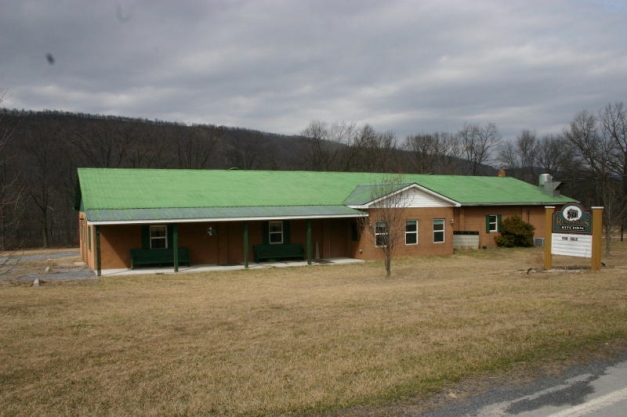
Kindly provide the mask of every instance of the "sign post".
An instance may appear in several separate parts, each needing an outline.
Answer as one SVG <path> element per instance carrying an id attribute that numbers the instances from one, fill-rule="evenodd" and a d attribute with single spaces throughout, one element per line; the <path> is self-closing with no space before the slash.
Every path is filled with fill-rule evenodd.
<path id="1" fill-rule="evenodd" d="M 564 206 L 561 211 L 555 212 L 555 207 L 551 206 L 545 207 L 545 228 L 546 232 L 544 262 L 544 269 L 552 269 L 552 254 L 579 257 L 591 258 L 591 270 L 599 270 L 601 265 L 602 221 L 602 207 L 592 207 L 593 215 L 586 211 L 582 206 L 576 203 L 571 203 Z"/>
<path id="2" fill-rule="evenodd" d="M 601 266 L 602 240 L 602 221 L 603 207 L 592 207 L 593 226 L 592 235 L 592 259 L 591 270 L 600 270 Z"/>
<path id="3" fill-rule="evenodd" d="M 552 246 L 552 229 L 553 215 L 555 210 L 555 206 L 545 206 L 545 231 L 544 254 L 544 269 L 547 270 L 552 269 L 552 254 L 551 250 Z"/>

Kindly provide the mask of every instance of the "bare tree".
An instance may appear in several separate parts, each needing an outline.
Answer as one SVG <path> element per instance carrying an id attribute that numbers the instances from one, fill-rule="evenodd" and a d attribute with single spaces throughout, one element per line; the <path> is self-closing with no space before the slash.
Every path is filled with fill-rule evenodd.
<path id="1" fill-rule="evenodd" d="M 138 136 L 136 133 L 136 125 L 115 120 L 89 120 L 84 128 L 76 128 L 67 132 L 66 138 L 74 147 L 84 159 L 87 166 L 100 167 L 121 167 L 127 165 L 127 158 L 135 146 L 135 142 Z"/>
<path id="2" fill-rule="evenodd" d="M 416 173 L 422 174 L 433 173 L 435 167 L 439 156 L 437 153 L 437 146 L 438 138 L 437 134 L 419 134 L 415 135 L 407 136 L 404 148 L 405 150 L 410 153 L 412 166 L 414 167 Z"/>
<path id="3" fill-rule="evenodd" d="M 306 157 L 308 161 L 308 168 L 314 171 L 328 171 L 333 163 L 339 151 L 339 147 L 333 146 L 330 142 L 330 128 L 326 122 L 315 120 L 310 123 L 301 133 L 307 140 L 308 147 Z"/>
<path id="4" fill-rule="evenodd" d="M 538 143 L 535 132 L 527 130 L 523 130 L 521 134 L 517 137 L 515 141 L 508 141 L 500 145 L 497 159 L 505 169 L 511 170 L 515 175 L 518 178 L 528 182 L 535 183 L 537 175 L 535 168 L 538 154 Z"/>
<path id="5" fill-rule="evenodd" d="M 379 133 L 370 125 L 366 123 L 358 132 L 352 145 L 355 152 L 353 163 L 349 168 L 350 171 L 377 172 L 396 171 L 397 165 L 395 158 L 396 143 L 396 139 L 393 132 L 387 132 Z"/>
<path id="6" fill-rule="evenodd" d="M 404 148 L 410 155 L 410 161 L 415 172 L 422 174 L 455 174 L 459 165 L 461 155 L 459 141 L 456 136 L 446 133 L 436 133 L 430 134 L 421 134 L 408 136 L 405 143 Z"/>
<path id="7" fill-rule="evenodd" d="M 9 149 L 8 145 L 12 134 L 12 128 L 7 126 L 3 122 L 3 117 L 0 116 L 0 276 L 10 270 L 11 260 L 14 254 L 9 250 L 20 246 L 12 237 L 16 234 L 19 224 L 19 218 L 18 211 L 22 206 L 22 202 L 23 188 L 19 174 L 15 171 L 11 165 L 13 156 Z M 3 100 L 3 95 L 0 91 L 0 104 Z"/>
<path id="8" fill-rule="evenodd" d="M 57 187 L 62 176 L 63 154 L 63 143 L 60 139 L 60 132 L 63 127 L 59 124 L 47 124 L 38 126 L 30 131 L 30 137 L 25 147 L 29 155 L 28 165 L 29 169 L 29 176 L 27 181 L 28 195 L 36 208 L 42 246 L 47 249 L 51 243 L 51 232 L 56 214 L 54 209 L 60 193 Z"/>
<path id="9" fill-rule="evenodd" d="M 370 235 L 373 239 L 375 244 L 382 252 L 384 256 L 384 264 L 386 273 L 386 277 L 390 277 L 392 272 L 392 261 L 398 246 L 403 244 L 405 236 L 405 222 L 407 205 L 403 197 L 402 190 L 406 185 L 400 175 L 391 175 L 385 177 L 371 186 L 371 200 L 373 203 L 369 211 L 369 217 L 360 219 L 362 230 L 367 230 Z"/>
<path id="10" fill-rule="evenodd" d="M 462 148 L 462 152 L 467 164 L 466 174 L 473 175 L 478 175 L 482 165 L 487 164 L 491 161 L 491 151 L 493 147 L 499 143 L 500 137 L 497 127 L 493 123 L 489 123 L 484 126 L 477 124 L 470 124 L 466 123 L 458 133 Z"/>
<path id="11" fill-rule="evenodd" d="M 207 169 L 210 165 L 210 159 L 218 142 L 222 135 L 219 129 L 213 126 L 207 126 L 199 125 L 191 128 L 181 125 L 176 130 L 176 138 L 175 142 L 177 159 L 177 168 L 190 169 Z"/>
<path id="12" fill-rule="evenodd" d="M 627 197 L 627 111 L 622 102 L 619 103 L 609 104 L 600 112 L 599 117 L 602 133 L 605 138 L 614 142 L 616 152 L 616 156 L 613 162 L 615 163 L 614 171 L 621 177 L 622 187 L 622 194 Z"/>
<path id="13" fill-rule="evenodd" d="M 605 211 L 603 215 L 605 224 L 606 250 L 609 254 L 611 243 L 611 228 L 618 223 L 622 223 L 622 217 L 623 209 L 618 209 L 615 205 L 625 205 L 625 198 L 615 199 L 616 193 L 611 189 L 614 188 L 612 174 L 617 174 L 616 167 L 617 144 L 611 136 L 599 134 L 596 116 L 584 110 L 577 114 L 567 129 L 564 130 L 564 136 L 572 148 L 576 159 L 580 164 L 582 177 L 587 174 L 587 180 L 593 185 L 592 190 L 594 194 L 591 203 L 605 206 L 610 205 L 612 209 Z M 614 217 L 621 212 L 621 218 Z"/>
<path id="14" fill-rule="evenodd" d="M 560 175 L 564 177 L 571 177 L 575 167 L 575 158 L 573 149 L 563 135 L 554 135 L 550 134 L 542 137 L 537 143 L 536 162 L 543 173 L 548 173 L 554 176 Z"/>

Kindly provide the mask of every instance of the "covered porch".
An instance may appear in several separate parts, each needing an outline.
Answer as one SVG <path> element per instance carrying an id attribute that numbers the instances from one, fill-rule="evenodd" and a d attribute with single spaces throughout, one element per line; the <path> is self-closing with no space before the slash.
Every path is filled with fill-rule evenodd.
<path id="1" fill-rule="evenodd" d="M 221 265 L 211 264 L 184 266 L 180 265 L 176 271 L 173 266 L 167 267 L 146 267 L 134 269 L 126 268 L 101 269 L 101 276 L 149 275 L 161 275 L 179 273 L 196 273 L 209 272 L 230 271 L 250 269 L 285 268 L 308 266 L 339 265 L 362 263 L 366 261 L 360 259 L 339 257 L 313 260 L 309 262 L 306 260 L 302 261 L 292 260 L 268 262 L 256 263 L 241 263 L 230 265 Z"/>
<path id="2" fill-rule="evenodd" d="M 81 249 L 81 253 L 91 252 L 91 260 L 85 255 L 86 261 L 98 276 L 128 270 L 136 270 L 143 274 L 149 268 L 179 272 L 194 270 L 198 268 L 246 268 L 267 265 L 282 266 L 287 260 L 289 265 L 297 265 L 294 261 L 303 262 L 308 265 L 328 263 L 327 259 L 348 258 L 356 257 L 355 226 L 357 219 L 368 214 L 343 207 L 340 213 L 336 208 L 323 210 L 318 209 L 316 213 L 293 213 L 264 217 L 230 217 L 191 219 L 101 219 L 85 223 L 87 242 Z"/>

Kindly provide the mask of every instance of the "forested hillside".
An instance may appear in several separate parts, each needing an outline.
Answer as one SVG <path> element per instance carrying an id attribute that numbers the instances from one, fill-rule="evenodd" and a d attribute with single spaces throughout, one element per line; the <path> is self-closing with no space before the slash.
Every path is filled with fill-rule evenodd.
<path id="1" fill-rule="evenodd" d="M 509 174 L 535 184 L 540 173 L 550 173 L 559 180 L 568 180 L 563 192 L 588 204 L 604 205 L 612 210 L 607 224 L 613 224 L 624 215 L 626 140 L 627 117 L 620 102 L 609 106 L 596 116 L 586 112 L 578 114 L 563 134 L 538 138 L 532 131 L 523 131 L 518 138 L 510 140 L 501 139 L 495 124 L 466 124 L 456 133 L 415 134 L 399 140 L 393 132 L 379 132 L 367 124 L 312 122 L 297 136 L 286 136 L 245 129 L 211 125 L 188 125 L 168 122 L 52 111 L 37 112 L 0 109 L 0 251 L 23 247 L 71 246 L 77 244 L 77 224 L 74 206 L 77 167 L 112 167 L 204 169 L 293 170 L 314 170 L 477 175 L 496 175 L 497 168 L 506 168 Z"/>

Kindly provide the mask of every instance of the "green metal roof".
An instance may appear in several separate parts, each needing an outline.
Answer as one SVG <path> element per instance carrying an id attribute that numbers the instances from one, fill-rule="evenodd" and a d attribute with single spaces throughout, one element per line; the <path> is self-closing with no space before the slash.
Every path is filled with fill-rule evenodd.
<path id="1" fill-rule="evenodd" d="M 380 184 L 358 185 L 352 192 L 342 203 L 348 206 L 361 206 L 383 197 L 403 189 L 413 184 L 414 183 L 391 183 L 389 184 Z"/>
<path id="2" fill-rule="evenodd" d="M 307 213 L 316 216 L 324 206 L 327 215 L 360 215 L 358 211 L 343 206 L 368 202 L 374 184 L 383 184 L 390 178 L 391 174 L 290 171 L 196 170 L 141 169 L 78 168 L 80 191 L 77 206 L 85 209 L 89 221 L 108 221 L 117 221 L 173 219 L 210 218 L 274 217 L 287 216 L 288 208 L 301 207 L 295 216 L 303 216 Z M 508 177 L 483 177 L 404 174 L 396 177 L 401 179 L 399 186 L 414 183 L 433 192 L 463 205 L 545 205 L 562 204 L 575 201 L 564 196 L 554 197 L 544 194 L 539 187 Z"/>
<path id="3" fill-rule="evenodd" d="M 219 207 L 197 208 L 165 208 L 143 209 L 105 209 L 87 210 L 86 215 L 90 222 L 97 223 L 117 223 L 122 222 L 126 223 L 154 221 L 163 222 L 181 220 L 193 221 L 220 220 L 255 219 L 259 220 L 277 218 L 315 218 L 348 217 L 363 217 L 364 213 L 345 206 L 291 206 L 271 207 Z"/>

